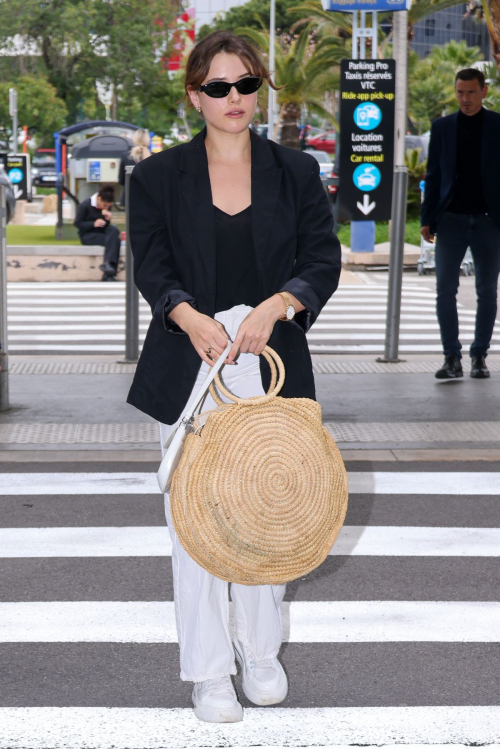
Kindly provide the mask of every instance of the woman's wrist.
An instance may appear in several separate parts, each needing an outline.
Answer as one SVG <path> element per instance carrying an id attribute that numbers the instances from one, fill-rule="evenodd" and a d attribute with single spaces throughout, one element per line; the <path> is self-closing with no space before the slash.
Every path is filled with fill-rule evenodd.
<path id="1" fill-rule="evenodd" d="M 172 309 L 168 316 L 180 329 L 187 333 L 190 322 L 199 314 L 188 302 L 181 302 Z"/>

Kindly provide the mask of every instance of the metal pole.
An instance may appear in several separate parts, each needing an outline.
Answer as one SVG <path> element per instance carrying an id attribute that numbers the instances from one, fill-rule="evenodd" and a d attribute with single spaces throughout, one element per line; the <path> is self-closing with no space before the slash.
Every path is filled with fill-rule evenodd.
<path id="1" fill-rule="evenodd" d="M 394 13 L 393 28 L 393 52 L 396 63 L 395 124 L 394 170 L 390 241 L 389 283 L 384 357 L 378 361 L 395 362 L 402 361 L 398 358 L 402 278 L 403 274 L 405 229 L 406 219 L 408 179 L 408 170 L 405 164 L 405 143 L 407 88 L 407 11 L 398 11 Z"/>
<path id="2" fill-rule="evenodd" d="M 378 14 L 376 11 L 372 13 L 372 59 L 377 59 L 378 55 Z"/>
<path id="3" fill-rule="evenodd" d="M 18 121 L 17 98 L 17 90 L 12 87 L 9 91 L 9 102 L 10 114 L 12 118 L 12 151 L 15 155 L 17 153 L 18 145 Z"/>
<path id="4" fill-rule="evenodd" d="M 270 17 L 269 40 L 269 69 L 272 76 L 274 76 L 275 70 L 275 0 L 270 0 Z M 267 136 L 269 140 L 274 140 L 275 118 L 275 90 L 269 85 L 268 92 L 268 131 Z"/>
<path id="5" fill-rule="evenodd" d="M 366 11 L 360 11 L 360 31 L 362 31 L 359 41 L 360 53 L 359 55 L 360 59 L 365 59 L 366 55 L 365 51 L 366 39 L 364 34 L 366 29 Z"/>
<path id="6" fill-rule="evenodd" d="M 56 236 L 57 240 L 63 240 L 63 198 L 64 178 L 64 174 L 60 172 L 57 175 L 56 181 L 57 203 L 57 213 Z"/>
<path id="7" fill-rule="evenodd" d="M 358 59 L 358 12 L 354 11 L 352 15 L 352 59 Z"/>
<path id="8" fill-rule="evenodd" d="M 137 362 L 139 354 L 139 297 L 138 290 L 134 282 L 133 263 L 133 257 L 130 238 L 130 179 L 134 166 L 125 166 L 126 214 L 126 254 L 125 259 L 126 269 L 126 330 L 125 353 L 125 362 Z"/>
<path id="9" fill-rule="evenodd" d="M 6 200 L 5 187 L 2 183 L 0 186 L 0 412 L 9 409 L 8 350 L 7 319 L 7 274 L 6 251 Z"/>

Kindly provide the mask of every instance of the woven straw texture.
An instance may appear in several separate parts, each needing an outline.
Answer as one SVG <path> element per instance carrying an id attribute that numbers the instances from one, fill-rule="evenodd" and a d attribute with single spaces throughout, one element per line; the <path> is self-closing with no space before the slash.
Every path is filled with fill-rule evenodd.
<path id="1" fill-rule="evenodd" d="M 320 405 L 311 400 L 276 398 L 252 405 L 238 403 L 211 411 L 202 430 L 187 437 L 182 457 L 173 479 L 170 499 L 172 519 L 181 544 L 198 564 L 220 579 L 243 584 L 281 584 L 308 573 L 324 561 L 342 526 L 347 508 L 348 488 L 346 471 L 340 454 L 330 434 L 322 425 Z"/>

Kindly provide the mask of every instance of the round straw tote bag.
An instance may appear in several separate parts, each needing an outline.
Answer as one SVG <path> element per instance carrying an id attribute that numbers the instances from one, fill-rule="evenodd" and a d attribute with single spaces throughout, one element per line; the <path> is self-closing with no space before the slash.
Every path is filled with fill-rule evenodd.
<path id="1" fill-rule="evenodd" d="M 324 561 L 342 526 L 347 509 L 348 487 L 344 464 L 332 437 L 322 423 L 320 406 L 317 402 L 304 398 L 282 398 L 277 395 L 284 382 L 284 365 L 276 353 L 267 346 L 263 354 L 271 366 L 271 385 L 267 395 L 244 399 L 233 396 L 223 385 L 218 375 L 215 380 L 219 389 L 232 403 L 224 403 L 212 383 L 209 390 L 219 408 L 202 414 L 194 422 L 194 431 L 185 440 L 183 454 L 173 476 L 170 498 L 172 520 L 182 546 L 201 567 L 222 580 L 249 585 L 285 583 L 308 573 Z"/>

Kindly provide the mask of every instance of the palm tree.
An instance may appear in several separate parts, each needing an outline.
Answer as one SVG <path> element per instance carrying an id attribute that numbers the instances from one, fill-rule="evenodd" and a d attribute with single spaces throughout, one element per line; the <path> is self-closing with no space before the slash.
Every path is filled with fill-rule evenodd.
<path id="1" fill-rule="evenodd" d="M 486 22 L 490 37 L 491 42 L 492 54 L 499 72 L 500 72 L 500 4 L 499 0 L 470 0 L 467 9 L 466 16 L 473 16 Z"/>
<path id="2" fill-rule="evenodd" d="M 352 18 L 350 14 L 325 11 L 322 6 L 320 0 L 305 0 L 300 4 L 289 9 L 288 13 L 301 13 L 304 17 L 294 25 L 298 29 L 302 23 L 313 24 L 323 34 L 344 37 L 352 35 Z M 408 13 L 408 39 L 412 40 L 414 33 L 413 28 L 416 23 L 428 15 L 463 3 L 463 0 L 414 0 Z M 382 56 L 383 49 L 392 36 L 392 31 L 379 46 L 379 56 Z M 379 18 L 389 17 L 391 15 L 379 13 Z M 498 4 L 498 0 L 490 0 L 494 2 Z"/>
<path id="3" fill-rule="evenodd" d="M 297 125 L 304 107 L 323 116 L 335 124 L 334 114 L 325 106 L 325 95 L 339 87 L 338 65 L 345 55 L 345 51 L 340 39 L 317 40 L 310 28 L 306 27 L 300 34 L 290 37 L 283 35 L 276 40 L 274 82 L 280 89 L 276 95 L 280 108 L 277 126 L 282 122 L 283 128 L 281 142 L 285 145 L 296 149 L 300 148 Z M 269 35 L 267 31 L 246 27 L 242 27 L 235 30 L 237 34 L 246 36 L 262 49 L 265 55 L 269 54 Z"/>

